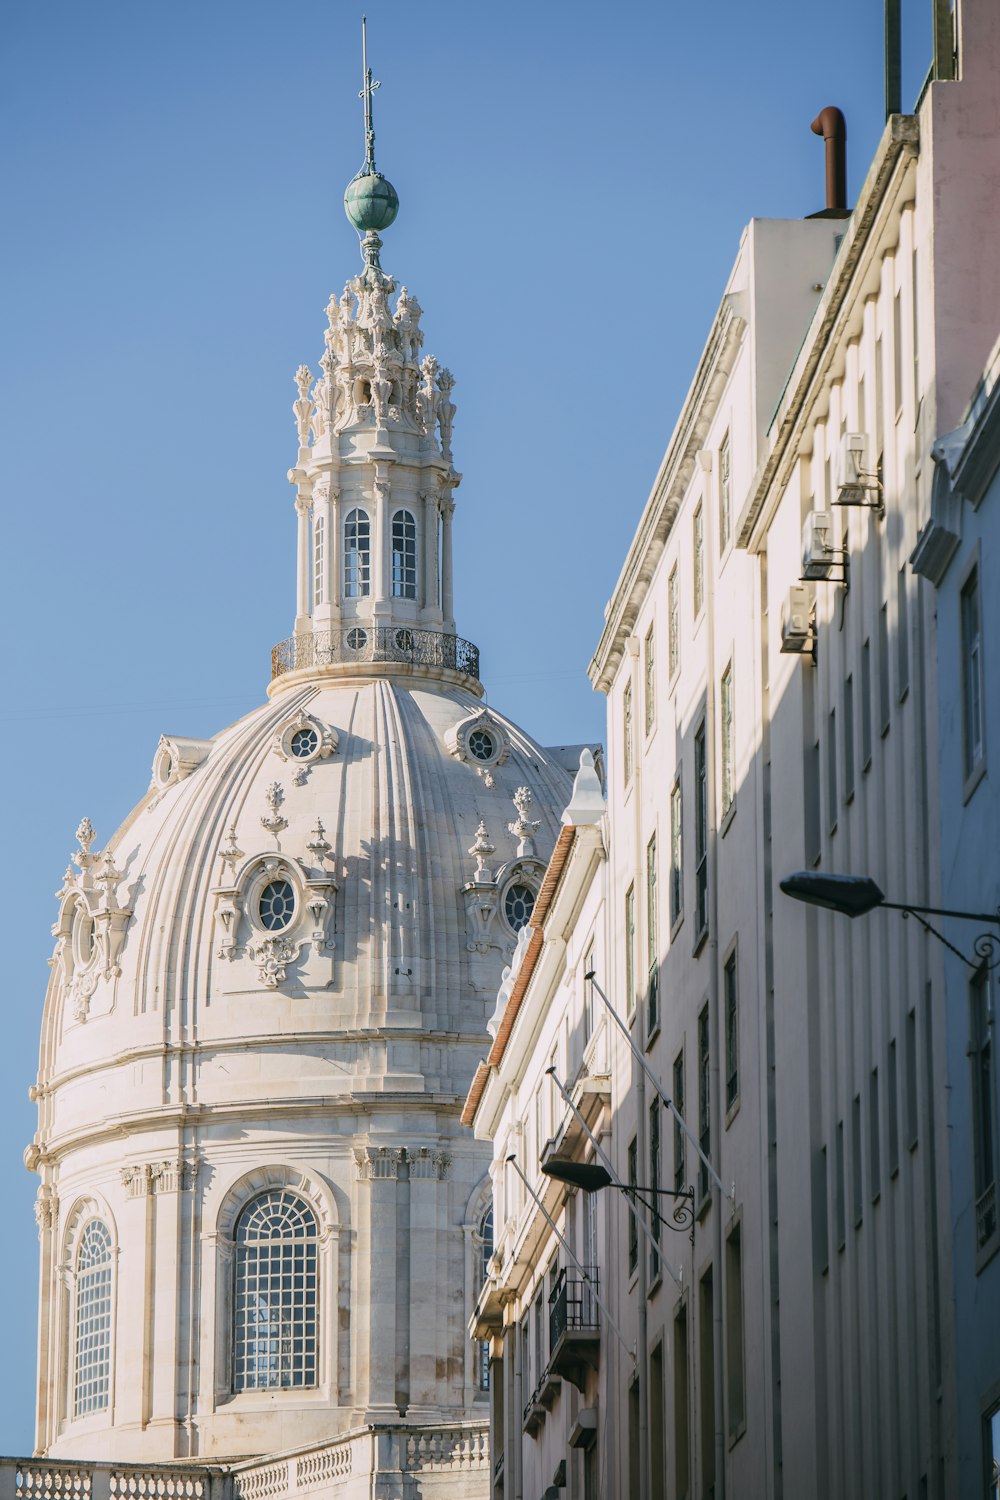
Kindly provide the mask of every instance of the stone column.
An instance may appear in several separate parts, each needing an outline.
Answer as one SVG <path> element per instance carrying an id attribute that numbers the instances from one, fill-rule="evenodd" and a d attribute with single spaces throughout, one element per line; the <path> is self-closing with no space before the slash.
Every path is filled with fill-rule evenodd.
<path id="1" fill-rule="evenodd" d="M 436 493 L 423 492 L 421 496 L 424 533 L 423 587 L 421 596 L 425 619 L 430 623 L 438 623 L 441 617 L 438 559 L 438 506 Z"/>
<path id="2" fill-rule="evenodd" d="M 448 1338 L 453 1299 L 451 1278 L 445 1274 L 445 1260 L 450 1233 L 447 1201 L 450 1158 L 442 1149 L 408 1150 L 411 1187 L 410 1220 L 410 1296 L 408 1313 L 410 1324 L 410 1407 L 408 1415 L 413 1419 L 440 1416 L 440 1405 L 448 1403 Z"/>
<path id="3" fill-rule="evenodd" d="M 398 1419 L 397 1392 L 397 1191 L 399 1170 L 405 1155 L 402 1148 L 368 1146 L 354 1149 L 358 1176 L 358 1301 L 356 1405 L 365 1407 L 364 1422 Z M 367 1314 L 367 1326 L 360 1320 Z"/>
<path id="4" fill-rule="evenodd" d="M 325 594 L 331 625 L 336 626 L 340 620 L 341 555 L 342 544 L 340 512 L 340 490 L 331 487 L 325 508 L 326 528 L 326 555 Z"/>
<path id="5" fill-rule="evenodd" d="M 309 626 L 310 545 L 309 526 L 309 512 L 310 508 L 308 496 L 300 490 L 295 501 L 297 520 L 297 593 L 295 631 L 296 635 L 308 630 Z"/>
<path id="6" fill-rule="evenodd" d="M 374 529 L 372 555 L 372 588 L 373 604 L 372 615 L 375 620 L 384 619 L 392 613 L 390 569 L 391 535 L 390 512 L 390 485 L 387 465 L 379 463 L 376 468 L 373 490 Z"/>
<path id="7" fill-rule="evenodd" d="M 452 520 L 456 503 L 448 494 L 441 498 L 440 505 L 442 520 L 442 604 L 443 622 L 446 629 L 454 630 L 453 559 L 452 536 Z"/>
<path id="8" fill-rule="evenodd" d="M 40 1243 L 39 1285 L 41 1294 L 39 1317 L 36 1407 L 37 1413 L 37 1437 L 40 1447 L 44 1448 L 56 1438 L 58 1414 L 54 1399 L 58 1381 L 58 1339 L 59 1319 L 57 1313 L 58 1291 L 54 1244 L 58 1215 L 58 1201 L 54 1190 L 49 1184 L 41 1183 L 34 1203 Z"/>
<path id="9" fill-rule="evenodd" d="M 151 1300 L 151 1356 L 146 1418 L 148 1428 L 165 1428 L 162 1451 L 164 1457 L 171 1457 L 176 1417 L 181 1408 L 178 1398 L 181 1273 L 181 1234 L 186 1166 L 180 1159 L 156 1161 L 150 1165 L 150 1189 L 148 1221 L 151 1231 L 149 1285 Z M 191 1391 L 186 1389 L 184 1406 L 190 1410 Z"/>

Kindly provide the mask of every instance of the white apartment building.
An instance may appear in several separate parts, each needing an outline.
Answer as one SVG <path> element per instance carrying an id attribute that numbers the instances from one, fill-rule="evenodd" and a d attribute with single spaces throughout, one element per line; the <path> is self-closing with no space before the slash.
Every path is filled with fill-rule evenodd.
<path id="1" fill-rule="evenodd" d="M 465 1114 L 494 1144 L 498 1250 L 479 1304 L 475 1330 L 505 1359 L 501 1423 L 494 1391 L 494 1492 L 530 1500 L 565 1481 L 568 1496 L 941 1496 L 959 1493 L 956 1286 L 946 1121 L 969 1101 L 968 1067 L 948 1069 L 944 950 L 917 920 L 878 910 L 857 921 L 789 901 L 779 883 L 795 871 L 871 876 L 892 903 L 962 907 L 941 854 L 938 664 L 933 593 L 909 562 L 931 508 L 933 438 L 958 422 L 1000 326 L 1000 266 L 981 252 L 996 230 L 1000 183 L 1000 11 L 969 0 L 957 12 L 957 77 L 930 82 L 914 116 L 892 115 L 850 217 L 751 223 L 610 604 L 589 674 L 608 699 L 607 827 L 599 887 L 553 863 L 548 914 L 534 919 L 541 958 L 520 983 L 508 1039 L 478 1074 Z M 663 1092 L 658 1096 L 614 1025 L 591 1056 L 562 1053 L 562 1080 L 623 1185 L 693 1190 L 693 1234 L 661 1234 L 657 1252 L 619 1193 L 540 1192 L 554 1230 L 526 1189 L 516 1195 L 510 1154 L 533 1184 L 552 1157 L 593 1161 L 597 1148 L 564 1098 L 547 1144 L 527 1127 L 527 1101 L 546 1072 L 552 1035 L 578 1033 L 592 1001 L 582 976 L 592 968 Z M 548 1388 L 564 1335 L 545 1346 L 544 1289 L 565 1273 L 597 1296 L 590 1371 L 577 1394 Z M 986 911 L 996 899 L 996 845 L 977 902 Z M 976 1387 L 975 1441 L 998 1395 Z M 713 1171 L 664 1105 L 675 1104 Z M 597 1246 L 596 1290 L 569 1255 L 585 1266 Z M 593 1444 L 588 1465 L 573 1458 L 578 1444 Z M 527 1397 L 544 1392 L 542 1421 Z"/>

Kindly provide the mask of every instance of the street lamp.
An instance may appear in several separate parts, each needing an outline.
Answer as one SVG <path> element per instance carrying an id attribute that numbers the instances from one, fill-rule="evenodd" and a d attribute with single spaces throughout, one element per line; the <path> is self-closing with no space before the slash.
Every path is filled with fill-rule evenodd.
<path id="1" fill-rule="evenodd" d="M 905 919 L 913 916 L 921 926 L 973 970 L 991 969 L 1000 963 L 1000 935 L 990 932 L 978 934 L 973 943 L 974 958 L 967 957 L 925 918 L 931 916 L 990 923 L 1000 926 L 1000 908 L 994 913 L 980 913 L 888 901 L 872 877 L 804 871 L 792 874 L 780 881 L 780 888 L 784 894 L 802 902 L 834 911 L 852 918 L 866 914 L 878 907 L 900 911 Z"/>
<path id="2" fill-rule="evenodd" d="M 579 1162 L 558 1158 L 553 1158 L 542 1165 L 542 1172 L 551 1178 L 576 1186 L 588 1193 L 599 1191 L 609 1186 L 614 1187 L 642 1205 L 661 1223 L 671 1230 L 684 1231 L 693 1225 L 694 1215 L 693 1203 L 694 1193 L 692 1188 L 681 1190 L 634 1186 L 620 1182 L 599 1162 Z M 659 1213 L 655 1205 L 646 1199 L 645 1194 L 674 1197 L 678 1201 L 672 1217 L 672 1222 Z"/>

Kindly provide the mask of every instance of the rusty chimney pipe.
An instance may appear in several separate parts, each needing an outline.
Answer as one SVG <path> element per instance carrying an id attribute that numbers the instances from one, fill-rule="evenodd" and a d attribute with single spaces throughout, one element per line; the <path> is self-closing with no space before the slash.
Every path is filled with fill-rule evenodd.
<path id="1" fill-rule="evenodd" d="M 826 190 L 826 213 L 832 216 L 844 216 L 848 215 L 846 176 L 846 125 L 843 113 L 836 106 L 826 106 L 810 126 L 813 133 L 823 138 L 825 146 Z"/>

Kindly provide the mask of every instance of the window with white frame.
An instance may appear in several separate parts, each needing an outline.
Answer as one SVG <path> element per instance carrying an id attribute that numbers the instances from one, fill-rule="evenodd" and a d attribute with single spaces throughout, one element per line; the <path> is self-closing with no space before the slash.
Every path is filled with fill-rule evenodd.
<path id="1" fill-rule="evenodd" d="M 414 517 L 409 511 L 401 509 L 395 513 L 392 519 L 392 554 L 391 587 L 393 597 L 411 600 L 416 600 L 416 525 Z"/>
<path id="2" fill-rule="evenodd" d="M 314 559 L 313 597 L 314 606 L 323 604 L 325 600 L 325 517 L 320 514 L 315 516 L 313 527 Z"/>
<path id="3" fill-rule="evenodd" d="M 648 736 L 654 727 L 655 719 L 655 676 L 654 627 L 651 626 L 645 637 L 644 650 L 644 711 L 645 731 Z"/>
<path id="4" fill-rule="evenodd" d="M 494 1225 L 493 1206 L 491 1202 L 480 1219 L 479 1228 L 480 1250 L 480 1285 L 485 1284 L 489 1271 L 489 1263 L 494 1251 Z M 490 1388 L 490 1340 L 482 1340 L 478 1347 L 478 1386 L 480 1391 L 488 1392 Z"/>
<path id="5" fill-rule="evenodd" d="M 739 1031 L 737 954 L 734 948 L 725 960 L 723 975 L 726 1056 L 726 1110 L 732 1110 L 739 1098 Z"/>
<path id="6" fill-rule="evenodd" d="M 233 1391 L 316 1386 L 318 1366 L 318 1232 L 315 1216 L 307 1203 L 287 1189 L 277 1188 L 255 1197 L 241 1211 L 235 1230 L 233 1338 Z"/>
<path id="7" fill-rule="evenodd" d="M 636 999 L 636 945 L 635 908 L 635 894 L 634 885 L 630 885 L 625 896 L 625 928 L 624 932 L 625 952 L 625 968 L 626 1014 L 629 1018 L 634 1014 Z"/>
<path id="8" fill-rule="evenodd" d="M 721 792 L 723 817 L 728 812 L 735 799 L 734 742 L 734 698 L 733 667 L 731 661 L 722 674 L 720 694 L 721 770 L 722 783 Z"/>
<path id="9" fill-rule="evenodd" d="M 700 616 L 704 603 L 705 586 L 704 569 L 704 516 L 703 505 L 700 501 L 693 514 L 692 529 L 693 595 L 693 615 L 696 620 Z"/>
<path id="10" fill-rule="evenodd" d="M 358 507 L 348 512 L 344 524 L 344 594 L 346 598 L 368 597 L 370 591 L 371 554 L 370 547 L 370 521 L 368 513 Z"/>
<path id="11" fill-rule="evenodd" d="M 731 449 L 728 430 L 720 445 L 718 457 L 719 540 L 720 556 L 729 545 L 732 529 Z"/>
<path id="12" fill-rule="evenodd" d="M 108 1408 L 109 1401 L 111 1352 L 112 1281 L 112 1238 L 107 1226 L 100 1219 L 91 1219 L 86 1225 L 80 1238 L 76 1261 L 76 1308 L 75 1323 L 74 1416 L 79 1417 Z"/>
<path id="13" fill-rule="evenodd" d="M 983 711 L 983 662 L 979 576 L 978 566 L 973 566 L 962 585 L 960 600 L 961 624 L 964 772 L 967 779 L 978 770 L 984 756 Z"/>
<path id="14" fill-rule="evenodd" d="M 655 1031 L 659 1023 L 658 996 L 657 880 L 657 857 L 656 838 L 655 833 L 648 842 L 646 853 L 646 924 L 648 989 L 647 1012 L 647 1038 Z"/>
<path id="15" fill-rule="evenodd" d="M 632 685 L 630 681 L 625 684 L 623 696 L 623 780 L 626 785 L 631 781 L 633 766 L 633 708 Z"/>
<path id="16" fill-rule="evenodd" d="M 593 1035 L 595 1026 L 595 997 L 593 979 L 586 977 L 594 972 L 594 948 L 592 944 L 588 949 L 584 959 L 583 972 L 583 1016 L 584 1046 L 588 1043 Z"/>
<path id="17" fill-rule="evenodd" d="M 711 1157 L 711 1061 L 708 1005 L 699 1014 L 697 1028 L 698 1062 L 698 1139 L 703 1158 Z M 698 1186 L 698 1198 L 700 1203 L 707 1196 L 710 1183 L 704 1159 L 699 1163 Z"/>
<path id="18" fill-rule="evenodd" d="M 695 735 L 694 746 L 695 792 L 695 866 L 696 888 L 696 922 L 698 934 L 707 931 L 708 925 L 708 778 L 706 728 L 703 721 Z"/>
<path id="19" fill-rule="evenodd" d="M 683 910 L 683 881 L 682 804 L 681 779 L 679 773 L 671 791 L 670 804 L 670 917 L 671 929 L 678 922 Z"/>
<path id="20" fill-rule="evenodd" d="M 668 576 L 668 675 L 671 681 L 678 671 L 680 662 L 680 629 L 678 569 L 676 563 Z"/>

